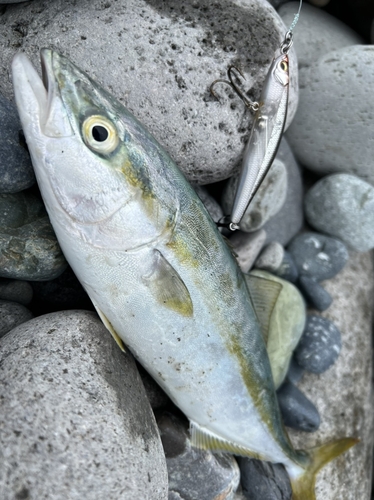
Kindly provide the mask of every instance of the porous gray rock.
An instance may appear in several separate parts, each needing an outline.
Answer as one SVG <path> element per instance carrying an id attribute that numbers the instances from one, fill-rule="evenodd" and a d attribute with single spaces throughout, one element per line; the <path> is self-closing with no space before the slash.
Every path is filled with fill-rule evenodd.
<path id="1" fill-rule="evenodd" d="M 27 305 L 31 302 L 33 295 L 33 290 L 31 285 L 26 281 L 17 280 L 5 279 L 0 278 L 0 299 L 9 301 L 16 302 L 23 305 Z"/>
<path id="2" fill-rule="evenodd" d="M 33 317 L 32 313 L 24 306 L 15 302 L 0 300 L 0 337 L 1 337 L 14 328 L 19 325 L 27 321 Z"/>
<path id="3" fill-rule="evenodd" d="M 366 251 L 374 247 L 374 187 L 370 184 L 353 175 L 345 174 L 335 174 L 321 179 L 309 190 L 305 198 L 305 213 L 309 224 L 318 230 L 339 238 L 351 248 L 357 251 Z"/>
<path id="4" fill-rule="evenodd" d="M 300 99 L 297 113 L 286 135 L 291 147 L 299 161 L 306 167 L 320 174 L 329 174 L 337 172 L 351 173 L 374 185 L 374 171 L 372 164 L 374 153 L 374 143 L 372 139 L 372 132 L 374 125 L 374 114 L 371 107 L 374 81 L 374 45 L 355 45 L 330 52 L 320 57 L 310 68 L 300 68 Z"/>
<path id="5" fill-rule="evenodd" d="M 229 242 L 233 249 L 242 272 L 247 273 L 251 269 L 261 250 L 266 240 L 266 232 L 261 229 L 252 233 L 245 233 L 241 231 L 237 231 L 230 237 Z"/>
<path id="6" fill-rule="evenodd" d="M 81 311 L 65 311 L 39 317 L 9 332 L 1 341 L 0 385 L 2 408 L 0 419 L 1 432 L 0 489 L 4 500 L 19 498 L 87 499 L 120 498 L 124 500 L 144 499 L 167 500 L 167 473 L 165 459 L 156 424 L 134 361 L 130 354 L 123 354 L 101 322 L 92 313 Z"/>
<path id="7" fill-rule="evenodd" d="M 208 0 L 190 2 L 149 0 L 128 0 L 124 2 L 105 2 L 101 0 L 66 0 L 61 3 L 34 0 L 18 9 L 7 9 L 2 16 L 0 28 L 0 65 L 8 70 L 14 53 L 21 49 L 40 67 L 37 47 L 50 47 L 64 54 L 123 102 L 161 143 L 191 181 L 206 184 L 227 178 L 237 169 L 254 118 L 237 96 L 233 96 L 229 88 L 222 85 L 217 91 L 220 97 L 220 103 L 209 94 L 209 86 L 215 79 L 224 77 L 230 64 L 239 65 L 246 77 L 245 87 L 251 90 L 251 98 L 259 98 L 269 66 L 287 30 L 274 8 L 265 0 L 234 0 L 228 4 L 225 0 L 219 0 L 213 4 Z M 290 53 L 290 104 L 288 112 L 288 122 L 292 120 L 297 104 L 298 82 L 296 57 L 293 48 Z M 12 96 L 11 82 L 5 77 L 0 83 L 0 89 L 8 99 Z"/>

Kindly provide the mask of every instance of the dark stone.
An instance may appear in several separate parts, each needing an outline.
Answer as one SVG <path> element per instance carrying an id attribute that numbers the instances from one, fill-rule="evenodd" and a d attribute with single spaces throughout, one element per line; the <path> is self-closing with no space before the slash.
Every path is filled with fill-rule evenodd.
<path id="1" fill-rule="evenodd" d="M 283 260 L 280 266 L 276 271 L 275 274 L 284 279 L 293 283 L 297 282 L 298 275 L 298 271 L 294 260 L 289 252 L 285 250 Z"/>
<path id="2" fill-rule="evenodd" d="M 299 343 L 295 351 L 295 358 L 299 365 L 308 371 L 319 374 L 325 371 L 335 362 L 339 355 L 341 348 L 341 334 L 335 324 L 327 319 L 316 315 L 308 315 L 307 320 L 306 327 Z"/>
<path id="3" fill-rule="evenodd" d="M 0 300 L 0 337 L 1 337 L 17 326 L 27 321 L 33 317 L 32 313 L 28 309 L 22 305 L 15 302 Z"/>
<path id="4" fill-rule="evenodd" d="M 310 305 L 319 311 L 323 311 L 329 308 L 333 300 L 330 294 L 317 282 L 314 279 L 307 276 L 301 276 L 299 280 L 299 286 L 304 296 Z"/>
<path id="5" fill-rule="evenodd" d="M 279 406 L 286 426 L 299 430 L 307 432 L 314 432 L 320 427 L 320 416 L 317 409 L 309 399 L 295 386 L 289 382 L 285 382 L 277 392 Z"/>
<path id="6" fill-rule="evenodd" d="M 297 382 L 299 382 L 302 377 L 304 373 L 304 368 L 299 365 L 294 358 L 291 358 L 291 360 L 286 378 L 287 380 L 293 384 L 297 384 Z"/>
<path id="7" fill-rule="evenodd" d="M 14 280 L 8 279 L 4 279 L 0 278 L 0 299 L 9 301 L 16 302 L 23 305 L 27 305 L 31 302 L 33 295 L 33 290 L 31 285 L 26 281 Z"/>

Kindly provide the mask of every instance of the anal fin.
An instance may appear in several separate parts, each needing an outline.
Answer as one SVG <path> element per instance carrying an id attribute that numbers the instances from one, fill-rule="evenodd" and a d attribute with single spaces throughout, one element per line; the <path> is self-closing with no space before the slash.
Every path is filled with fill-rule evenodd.
<path id="1" fill-rule="evenodd" d="M 113 327 L 113 326 L 106 316 L 94 301 L 92 301 L 95 308 L 100 318 L 104 325 L 108 330 L 111 334 L 122 352 L 126 352 L 125 349 L 124 344 L 121 338 L 117 333 Z"/>

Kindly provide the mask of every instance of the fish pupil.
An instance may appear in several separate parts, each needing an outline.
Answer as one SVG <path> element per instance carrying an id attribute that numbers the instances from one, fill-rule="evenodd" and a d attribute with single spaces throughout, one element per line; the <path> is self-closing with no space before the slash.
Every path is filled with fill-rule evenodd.
<path id="1" fill-rule="evenodd" d="M 92 129 L 92 135 L 95 141 L 99 142 L 103 142 L 107 139 L 109 135 L 108 131 L 105 127 L 97 125 L 95 125 Z"/>

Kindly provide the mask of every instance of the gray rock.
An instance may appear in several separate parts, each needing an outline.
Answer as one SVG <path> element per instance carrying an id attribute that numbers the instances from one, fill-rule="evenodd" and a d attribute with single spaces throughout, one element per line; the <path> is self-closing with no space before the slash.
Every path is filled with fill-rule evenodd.
<path id="1" fill-rule="evenodd" d="M 374 143 L 372 139 L 372 132 L 374 125 L 374 115 L 371 111 L 372 96 L 374 91 L 374 46 L 366 45 L 355 45 L 325 54 L 309 68 L 300 68 L 300 101 L 296 115 L 287 133 L 287 138 L 296 156 L 303 165 L 320 174 L 342 172 L 354 174 L 374 185 L 374 171 L 372 167 L 372 161 L 374 153 Z"/>
<path id="2" fill-rule="evenodd" d="M 247 500 L 291 500 L 292 492 L 289 478 L 284 468 L 281 464 L 274 464 L 253 459 L 240 457 L 239 464 L 241 475 L 241 481 L 244 495 Z"/>
<path id="3" fill-rule="evenodd" d="M 22 305 L 15 302 L 0 300 L 0 337 L 4 336 L 8 332 L 17 326 L 27 321 L 33 317 L 32 313 L 28 309 Z"/>
<path id="4" fill-rule="evenodd" d="M 277 269 L 276 274 L 283 279 L 284 279 L 293 283 L 297 282 L 298 275 L 298 271 L 294 260 L 289 252 L 285 251 L 283 260 L 280 267 Z"/>
<path id="5" fill-rule="evenodd" d="M 240 224 L 240 230 L 247 232 L 252 232 L 260 228 L 280 210 L 285 201 L 287 189 L 287 171 L 283 162 L 277 159 L 275 159 L 269 171 L 250 204 L 244 214 Z M 222 198 L 222 207 L 225 214 L 230 214 L 232 209 L 233 203 L 239 180 L 239 176 L 234 176 L 228 182 L 225 188 Z"/>
<path id="6" fill-rule="evenodd" d="M 347 174 L 335 174 L 322 179 L 313 186 L 308 192 L 305 199 L 305 211 L 308 222 L 316 229 L 341 239 L 350 247 L 358 251 L 366 251 L 374 247 L 374 187 L 355 176 Z"/>
<path id="7" fill-rule="evenodd" d="M 221 220 L 224 214 L 221 207 L 217 201 L 213 198 L 203 186 L 195 185 L 194 184 L 194 188 L 201 201 L 202 201 L 209 213 L 212 218 L 216 223 Z"/>
<path id="8" fill-rule="evenodd" d="M 285 202 L 279 212 L 272 217 L 263 227 L 267 234 L 266 244 L 276 240 L 284 246 L 300 231 L 303 225 L 303 188 L 302 184 L 301 171 L 285 138 L 281 141 L 277 155 L 277 159 L 281 160 L 287 168 L 287 189 Z"/>
<path id="9" fill-rule="evenodd" d="M 231 236 L 229 241 L 237 257 L 236 257 L 242 272 L 247 273 L 252 267 L 263 246 L 266 239 L 266 232 L 261 229 L 252 233 L 246 233 L 239 231 L 237 231 Z"/>
<path id="10" fill-rule="evenodd" d="M 32 287 L 29 282 L 24 281 L 5 279 L 0 279 L 0 299 L 5 300 L 16 302 L 23 305 L 27 305 L 31 302 L 33 295 L 33 291 Z"/>
<path id="11" fill-rule="evenodd" d="M 283 247 L 280 243 L 276 242 L 272 242 L 263 249 L 260 255 L 257 259 L 255 263 L 256 268 L 265 270 L 274 273 L 281 267 L 283 260 L 285 251 Z"/>
<path id="12" fill-rule="evenodd" d="M 313 307 L 319 311 L 323 311 L 329 308 L 332 302 L 332 298 L 330 294 L 317 282 L 314 279 L 307 276 L 301 276 L 298 283 L 301 290 L 308 303 Z"/>
<path id="13" fill-rule="evenodd" d="M 2 133 L 0 144 L 0 193 L 14 193 L 31 187 L 35 182 L 35 177 L 29 155 L 25 149 L 20 145 L 19 138 L 19 133 L 21 127 L 16 109 L 14 105 L 0 94 L 0 126 Z"/>
<path id="14" fill-rule="evenodd" d="M 303 375 L 305 370 L 298 364 L 294 358 L 291 358 L 291 360 L 287 374 L 286 380 L 292 383 L 293 384 L 297 384 L 301 379 Z"/>
<path id="15" fill-rule="evenodd" d="M 11 331 L 2 339 L 0 367 L 2 408 L 0 419 L 1 433 L 0 487 L 4 500 L 19 498 L 88 499 L 118 498 L 132 500 L 136 498 L 162 500 L 167 500 L 167 473 L 164 454 L 154 418 L 133 359 L 130 354 L 123 354 L 100 321 L 91 313 L 80 311 L 65 311 L 37 318 Z"/>
<path id="16" fill-rule="evenodd" d="M 285 382 L 277 392 L 278 401 L 284 423 L 288 427 L 306 432 L 314 432 L 319 428 L 321 420 L 318 411 L 311 401 L 295 386 L 290 382 Z"/>
<path id="17" fill-rule="evenodd" d="M 316 315 L 308 315 L 304 332 L 295 351 L 295 358 L 298 364 L 306 370 L 311 372 L 320 374 L 324 372 L 337 360 L 342 346 L 341 333 L 334 323 L 327 319 Z"/>
<path id="18" fill-rule="evenodd" d="M 7 9 L 3 14 L 0 29 L 3 50 L 0 54 L 0 63 L 3 68 L 9 68 L 13 56 L 20 47 L 34 62 L 38 61 L 37 47 L 51 47 L 63 53 L 123 102 L 163 145 L 190 180 L 204 185 L 227 178 L 236 171 L 254 118 L 237 96 L 224 97 L 233 93 L 223 85 L 217 90 L 221 98 L 220 103 L 209 94 L 209 86 L 216 79 L 225 76 L 228 66 L 234 63 L 240 66 L 246 77 L 245 87 L 251 90 L 252 98 L 259 98 L 267 71 L 287 29 L 274 9 L 266 0 L 235 0 L 229 4 L 224 0 L 220 0 L 213 5 L 209 0 L 194 2 L 147 0 L 128 0 L 124 3 L 99 0 L 65 0 L 62 4 L 36 0 L 20 9 Z M 291 121 L 297 106 L 298 82 L 296 57 L 292 48 L 290 56 L 291 89 L 288 121 Z M 8 98 L 12 94 L 10 81 L 5 77 L 0 83 L 0 89 Z"/>
<path id="19" fill-rule="evenodd" d="M 316 7 L 303 3 L 300 16 L 294 33 L 295 47 L 299 64 L 299 68 L 313 66 L 318 59 L 331 51 L 343 48 L 349 46 L 363 43 L 363 39 L 354 31 L 335 17 Z M 278 11 L 286 26 L 290 26 L 299 7 L 299 2 L 288 2 L 280 7 Z"/>
<path id="20" fill-rule="evenodd" d="M 209 451 L 201 450 L 192 447 L 189 438 L 187 426 L 173 415 L 165 412 L 158 418 L 158 423 L 166 457 L 169 479 L 169 492 L 178 493 L 183 500 L 197 499 L 202 500 L 228 500 L 232 498 L 233 494 L 238 487 L 240 477 L 238 465 L 233 456 L 226 454 L 213 454 Z"/>
<path id="21" fill-rule="evenodd" d="M 341 241 L 318 233 L 310 232 L 306 232 L 300 234 L 294 238 L 288 247 L 288 251 L 292 256 L 300 274 L 308 276 L 313 278 L 317 281 L 328 279 L 336 275 L 344 266 L 348 260 L 348 252 L 345 246 Z"/>
<path id="22" fill-rule="evenodd" d="M 43 205 L 39 199 L 29 193 L 19 193 L 15 194 L 0 194 L 0 277 L 28 280 L 46 280 L 55 278 L 63 272 L 67 266 L 66 260 L 63 256 Z"/>

